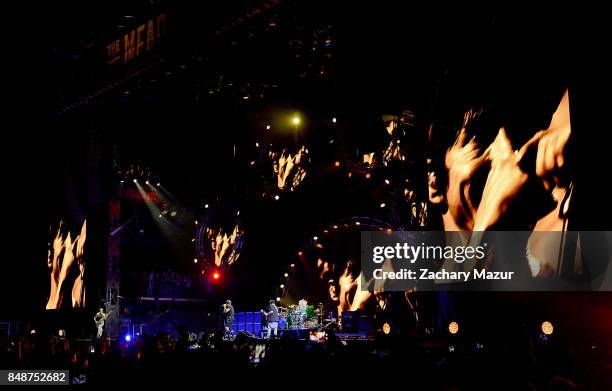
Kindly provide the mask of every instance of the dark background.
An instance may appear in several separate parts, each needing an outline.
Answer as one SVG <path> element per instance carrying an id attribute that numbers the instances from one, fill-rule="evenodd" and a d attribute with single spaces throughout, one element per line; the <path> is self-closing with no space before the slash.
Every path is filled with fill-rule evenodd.
<path id="1" fill-rule="evenodd" d="M 357 150 L 373 149 L 384 142 L 384 129 L 379 115 L 407 108 L 415 112 L 418 131 L 424 132 L 428 123 L 443 107 L 483 103 L 513 128 L 512 138 L 519 146 L 529 133 L 545 125 L 565 87 L 572 87 L 572 124 L 577 136 L 576 182 L 582 182 L 577 228 L 609 229 L 609 220 L 601 217 L 600 169 L 593 164 L 601 159 L 606 127 L 597 93 L 605 75 L 598 60 L 604 38 L 597 32 L 596 10 L 464 7 L 455 9 L 440 6 L 424 7 L 387 1 L 368 4 L 348 4 L 317 1 L 284 1 L 243 22 L 238 19 L 266 2 L 228 1 L 196 6 L 180 2 L 105 2 L 83 4 L 72 2 L 47 4 L 36 10 L 34 38 L 26 48 L 26 60 L 13 101 L 17 120 L 11 127 L 12 139 L 5 144 L 7 230 L 13 233 L 6 242 L 7 252 L 1 302 L 2 313 L 28 317 L 44 307 L 48 276 L 44 271 L 50 209 L 56 198 L 53 187 L 61 167 L 88 164 L 81 156 L 93 137 L 102 150 L 102 170 L 95 179 L 103 201 L 109 198 L 116 183 L 110 164 L 116 150 L 124 163 L 140 162 L 152 168 L 168 191 L 197 218 L 204 202 L 235 205 L 241 212 L 248 238 L 242 256 L 211 299 L 215 303 L 229 294 L 241 308 L 255 308 L 274 294 L 280 278 L 300 247 L 323 225 L 345 217 L 372 213 L 379 201 L 377 190 L 381 178 L 370 185 L 348 180 L 329 167 L 337 160 L 345 162 L 355 159 Z M 293 111 L 300 111 L 304 119 L 300 137 L 313 146 L 312 169 L 301 189 L 278 200 L 260 198 L 261 177 L 246 164 L 255 156 L 254 143 L 262 137 L 264 126 Z M 166 42 L 153 59 L 109 72 L 99 54 L 105 43 L 138 22 L 123 17 L 131 14 L 141 21 L 161 10 L 167 11 L 170 28 Z M 170 244 L 160 235 L 152 239 L 161 251 L 145 254 L 154 263 L 172 262 L 178 268 L 195 274 L 189 228 L 184 228 L 183 242 Z M 89 277 L 95 296 L 104 291 L 105 204 L 90 203 L 88 214 L 99 222 L 87 237 L 99 250 L 92 269 L 100 272 Z M 126 243 L 125 262 L 140 257 L 151 244 L 136 237 Z M 585 302 L 584 296 L 551 295 L 548 300 L 561 310 L 571 303 Z M 291 143 L 280 123 L 271 137 L 275 143 Z M 141 220 L 145 232 L 156 229 L 153 221 Z M 587 301 L 607 303 L 603 295 L 592 294 Z M 330 117 L 338 117 L 338 124 L 331 127 Z M 95 93 L 114 84 L 106 93 Z"/>

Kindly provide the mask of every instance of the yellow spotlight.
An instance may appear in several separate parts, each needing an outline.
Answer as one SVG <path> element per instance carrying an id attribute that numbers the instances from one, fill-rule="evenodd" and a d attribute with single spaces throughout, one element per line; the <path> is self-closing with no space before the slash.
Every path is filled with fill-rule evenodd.
<path id="1" fill-rule="evenodd" d="M 290 275 L 287 273 L 285 273 L 284 276 L 286 278 Z"/>
<path id="2" fill-rule="evenodd" d="M 368 172 L 365 176 L 366 179 L 370 179 L 371 178 L 371 174 L 369 173 Z"/>
<path id="3" fill-rule="evenodd" d="M 266 130 L 270 130 L 271 126 L 269 125 L 267 125 L 266 128 Z"/>
<path id="4" fill-rule="evenodd" d="M 280 297 L 277 297 L 276 300 L 278 302 L 280 302 L 281 298 L 280 300 Z"/>
<path id="5" fill-rule="evenodd" d="M 205 204 L 204 206 L 206 209 L 209 208 L 209 204 Z"/>
<path id="6" fill-rule="evenodd" d="M 301 121 L 300 117 L 296 115 L 292 118 L 292 123 L 295 125 L 299 125 Z"/>
<path id="7" fill-rule="evenodd" d="M 194 258 L 194 263 L 197 263 L 198 262 L 197 257 L 195 260 Z"/>
<path id="8" fill-rule="evenodd" d="M 389 323 L 385 322 L 382 326 L 382 331 L 385 335 L 389 335 L 391 331 L 391 325 Z"/>
<path id="9" fill-rule="evenodd" d="M 284 289 L 285 285 L 283 284 L 281 284 L 280 287 L 282 289 Z"/>
<path id="10" fill-rule="evenodd" d="M 551 322 L 547 321 L 545 321 L 541 324 L 541 328 L 542 332 L 546 335 L 550 335 L 553 334 L 554 330 L 554 328 Z"/>
<path id="11" fill-rule="evenodd" d="M 337 167 L 341 166 L 340 165 L 340 162 L 338 161 L 337 161 L 333 164 Z"/>
<path id="12" fill-rule="evenodd" d="M 458 333 L 459 329 L 459 325 L 457 322 L 453 321 L 449 323 L 448 329 L 450 333 L 454 335 Z"/>

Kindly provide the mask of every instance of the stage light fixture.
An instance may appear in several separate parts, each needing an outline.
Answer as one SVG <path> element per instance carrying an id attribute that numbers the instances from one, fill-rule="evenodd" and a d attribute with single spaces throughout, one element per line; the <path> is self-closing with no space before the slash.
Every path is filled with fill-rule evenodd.
<path id="1" fill-rule="evenodd" d="M 333 123 L 336 123 L 337 121 L 336 117 L 333 117 L 332 120 Z"/>
<path id="2" fill-rule="evenodd" d="M 133 179 L 133 182 L 136 183 L 137 183 L 137 179 Z"/>
<path id="3" fill-rule="evenodd" d="M 382 331 L 385 335 L 389 335 L 391 332 L 391 325 L 387 322 L 385 322 L 382 326 Z"/>
<path id="4" fill-rule="evenodd" d="M 144 183 L 147 185 L 149 185 L 149 181 L 148 180 Z"/>
<path id="5" fill-rule="evenodd" d="M 280 300 L 280 297 L 277 297 L 276 300 L 278 302 L 280 302 L 281 298 Z"/>
<path id="6" fill-rule="evenodd" d="M 209 204 L 205 204 L 204 206 L 206 209 L 209 208 Z"/>
<path id="7" fill-rule="evenodd" d="M 340 162 L 338 161 L 337 161 L 333 164 L 337 167 L 341 166 L 340 165 Z"/>
<path id="8" fill-rule="evenodd" d="M 387 179 L 385 179 L 385 182 L 388 186 L 390 183 L 391 182 Z"/>
<path id="9" fill-rule="evenodd" d="M 284 277 L 287 278 L 289 277 L 289 274 L 288 273 L 284 273 Z"/>
<path id="10" fill-rule="evenodd" d="M 280 196 L 279 198 L 279 195 L 277 195 L 273 198 L 276 200 L 279 200 Z"/>
<path id="11" fill-rule="evenodd" d="M 295 125 L 299 125 L 301 121 L 301 120 L 299 116 L 295 115 L 292 119 L 292 123 Z"/>
<path id="12" fill-rule="evenodd" d="M 380 206 L 380 208 L 383 208 L 387 205 L 385 203 L 381 203 Z"/>
<path id="13" fill-rule="evenodd" d="M 282 289 L 284 289 L 285 285 L 283 284 L 281 284 L 280 287 Z"/>
<path id="14" fill-rule="evenodd" d="M 198 260 L 196 257 L 194 260 L 194 263 L 197 263 L 198 261 Z"/>
<path id="15" fill-rule="evenodd" d="M 459 324 L 455 321 L 453 321 L 449 323 L 448 329 L 450 333 L 450 334 L 455 335 L 458 333 L 459 329 Z"/>
<path id="16" fill-rule="evenodd" d="M 160 187 L 160 183 L 158 181 L 157 186 L 158 187 Z"/>
<path id="17" fill-rule="evenodd" d="M 289 265 L 291 266 L 289 267 L 294 268 L 295 266 L 295 264 L 293 263 Z"/>
<path id="18" fill-rule="evenodd" d="M 218 272 L 214 272 L 212 275 L 213 280 L 219 280 L 220 278 L 220 273 Z"/>
<path id="19" fill-rule="evenodd" d="M 319 240 L 318 239 L 318 236 L 314 236 L 313 239 L 315 241 Z"/>
<path id="20" fill-rule="evenodd" d="M 270 130 L 271 126 L 269 125 L 267 125 L 266 128 L 266 130 Z"/>
<path id="21" fill-rule="evenodd" d="M 544 334 L 547 335 L 552 335 L 554 331 L 554 328 L 551 322 L 547 321 L 544 321 L 541 325 L 541 329 Z"/>
<path id="22" fill-rule="evenodd" d="M 125 342 L 130 342 L 132 338 L 130 334 L 126 334 L 124 337 Z"/>

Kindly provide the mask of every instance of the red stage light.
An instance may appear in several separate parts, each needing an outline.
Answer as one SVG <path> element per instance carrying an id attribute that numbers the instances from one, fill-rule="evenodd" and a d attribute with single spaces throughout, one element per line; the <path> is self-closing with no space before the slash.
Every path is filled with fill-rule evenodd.
<path id="1" fill-rule="evenodd" d="M 218 272 L 214 272 L 212 275 L 213 279 L 215 280 L 219 280 L 220 278 L 220 273 Z"/>

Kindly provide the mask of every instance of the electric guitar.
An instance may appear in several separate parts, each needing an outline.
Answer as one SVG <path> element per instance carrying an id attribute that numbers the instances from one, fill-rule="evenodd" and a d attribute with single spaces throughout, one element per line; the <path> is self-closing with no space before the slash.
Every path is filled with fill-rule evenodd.
<path id="1" fill-rule="evenodd" d="M 103 324 L 104 322 L 113 311 L 110 311 L 110 312 L 103 315 L 100 319 L 96 320 L 94 319 L 96 326 L 99 326 Z"/>

